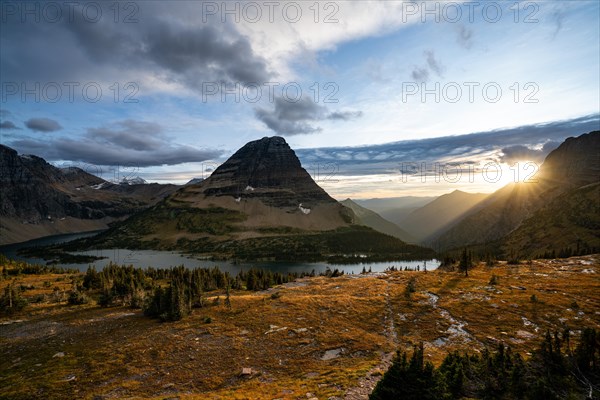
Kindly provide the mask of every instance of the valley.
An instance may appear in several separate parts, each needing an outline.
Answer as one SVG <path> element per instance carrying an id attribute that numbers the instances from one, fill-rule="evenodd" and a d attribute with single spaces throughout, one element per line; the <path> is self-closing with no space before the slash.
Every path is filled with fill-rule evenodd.
<path id="1" fill-rule="evenodd" d="M 0 397 L 17 399 L 110 398 L 253 399 L 365 399 L 390 364 L 392 354 L 398 349 L 410 351 L 413 345 L 423 342 L 425 359 L 438 366 L 447 353 L 455 350 L 478 353 L 503 343 L 527 359 L 538 346 L 547 330 L 560 330 L 568 326 L 576 343 L 579 330 L 585 327 L 600 328 L 600 260 L 597 255 L 565 259 L 535 260 L 528 264 L 487 266 L 481 262 L 464 277 L 463 273 L 446 271 L 377 273 L 351 276 L 302 278 L 261 291 L 231 290 L 231 308 L 222 303 L 226 292 L 219 290 L 206 293 L 207 305 L 181 321 L 164 323 L 143 316 L 140 310 L 123 306 L 101 307 L 94 301 L 85 305 L 70 305 L 55 294 L 68 292 L 85 274 L 77 273 L 14 276 L 15 284 L 27 287 L 22 295 L 31 302 L 21 313 L 0 319 Z M 1 291 L 11 280 L 5 279 L 0 282 Z M 406 294 L 410 280 L 415 290 Z M 31 300 L 41 296 L 43 300 L 36 303 Z"/>
<path id="2" fill-rule="evenodd" d="M 0 0 L 0 400 L 600 400 L 600 39 L 600 1 L 500 1 L 496 2 L 396 1 L 103 1 L 63 2 Z"/>

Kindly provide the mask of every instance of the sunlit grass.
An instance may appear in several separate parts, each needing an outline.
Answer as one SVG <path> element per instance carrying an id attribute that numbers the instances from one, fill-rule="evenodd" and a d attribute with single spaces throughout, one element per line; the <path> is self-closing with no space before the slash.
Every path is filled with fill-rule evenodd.
<path id="1" fill-rule="evenodd" d="M 70 291 L 73 274 L 23 275 L 13 277 L 15 284 L 35 287 L 22 293 L 29 301 L 41 295 L 46 297 L 40 304 L 30 304 L 21 314 L 1 318 L 0 322 L 24 321 L 0 326 L 0 397 L 53 399 L 107 397 L 220 399 L 305 398 L 308 392 L 318 398 L 341 397 L 374 367 L 385 368 L 381 356 L 424 341 L 426 358 L 438 364 L 449 350 L 473 351 L 502 342 L 524 355 L 537 347 L 545 331 L 570 327 L 576 340 L 579 328 L 600 326 L 600 262 L 592 256 L 549 262 L 535 261 L 530 265 L 487 267 L 481 265 L 470 271 L 469 278 L 455 272 L 402 272 L 333 278 L 307 278 L 293 284 L 263 292 L 231 291 L 232 309 L 221 305 L 195 309 L 190 317 L 174 323 L 161 323 L 143 316 L 140 311 L 123 307 L 101 308 L 94 304 L 70 306 L 55 295 L 54 286 L 61 293 Z M 453 325 L 452 320 L 461 324 L 469 339 L 452 338 L 448 331 Z M 338 358 L 322 360 L 326 350 L 342 349 Z M 407 297 L 405 287 L 414 276 L 416 292 Z M 224 299 L 224 292 L 208 293 L 208 304 L 217 296 Z M 251 377 L 239 376 L 243 368 L 252 368 Z M 431 303 L 431 293 L 439 297 L 435 309 Z M 496 285 L 489 285 L 492 274 L 498 276 Z M 1 291 L 10 282 L 4 279 L 0 284 Z M 65 357 L 53 357 L 63 351 Z"/>

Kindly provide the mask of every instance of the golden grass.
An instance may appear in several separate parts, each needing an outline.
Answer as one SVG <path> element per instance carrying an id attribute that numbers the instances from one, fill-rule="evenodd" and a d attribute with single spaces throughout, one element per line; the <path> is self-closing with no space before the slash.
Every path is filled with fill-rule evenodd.
<path id="1" fill-rule="evenodd" d="M 487 267 L 482 265 L 471 271 L 468 278 L 449 272 L 401 272 L 355 277 L 305 279 L 293 284 L 258 293 L 235 291 L 231 294 L 232 310 L 220 305 L 198 309 L 187 319 L 174 323 L 162 323 L 144 317 L 139 310 L 118 307 L 103 309 L 94 305 L 70 306 L 63 304 L 31 304 L 23 313 L 10 318 L 24 321 L 0 326 L 0 397 L 5 398 L 162 398 L 176 396 L 183 399 L 302 399 L 309 393 L 320 399 L 343 398 L 348 389 L 357 385 L 360 378 L 382 363 L 382 355 L 424 341 L 426 358 L 438 364 L 450 350 L 474 351 L 501 341 L 524 354 L 536 348 L 546 329 L 600 327 L 600 256 L 590 256 L 555 261 L 534 261 L 531 265 Z M 68 291 L 71 279 L 68 275 L 21 275 L 16 283 L 37 287 L 24 293 L 29 299 L 41 294 L 52 295 L 54 285 Z M 416 277 L 416 292 L 407 300 L 403 291 L 410 277 Z M 338 358 L 321 360 L 327 350 L 343 349 Z M 253 368 L 252 377 L 240 377 L 241 368 Z M 492 288 L 488 283 L 492 274 L 499 276 L 499 283 Z M 461 325 L 466 336 L 451 334 L 457 325 Z M 273 291 L 280 291 L 280 298 L 271 299 Z M 432 295 L 440 296 L 437 304 L 432 304 Z M 52 282 L 52 287 L 44 288 L 44 281 Z M 7 285 L 8 281 L 0 281 L 0 289 Z M 204 323 L 205 317 L 210 317 L 213 323 Z M 52 357 L 62 351 L 65 357 Z M 534 293 L 539 301 L 530 301 Z"/>

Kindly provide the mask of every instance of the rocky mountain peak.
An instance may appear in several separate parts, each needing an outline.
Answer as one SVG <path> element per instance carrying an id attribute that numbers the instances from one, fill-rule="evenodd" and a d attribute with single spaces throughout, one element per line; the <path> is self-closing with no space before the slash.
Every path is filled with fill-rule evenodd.
<path id="1" fill-rule="evenodd" d="M 556 149 L 547 156 L 540 170 L 540 176 L 548 180 L 554 184 L 560 183 L 575 187 L 581 186 L 600 181 L 600 131 L 595 131 L 575 137 L 571 137 L 567 139 Z"/>
<path id="2" fill-rule="evenodd" d="M 220 166 L 201 184 L 204 194 L 208 196 L 232 196 L 236 198 L 258 198 L 268 205 L 280 207 L 297 207 L 301 203 L 307 206 L 321 202 L 334 203 L 335 201 L 321 188 L 316 184 L 312 178 L 302 166 L 296 154 L 282 137 L 274 136 L 249 142 L 232 155 L 225 163 Z"/>

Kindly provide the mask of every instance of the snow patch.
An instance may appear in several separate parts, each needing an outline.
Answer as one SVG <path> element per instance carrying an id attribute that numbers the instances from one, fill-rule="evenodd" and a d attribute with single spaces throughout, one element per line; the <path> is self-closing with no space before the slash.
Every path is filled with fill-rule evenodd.
<path id="1" fill-rule="evenodd" d="M 304 214 L 306 215 L 310 214 L 311 210 L 312 209 L 306 208 L 305 209 L 302 205 L 302 203 L 300 203 L 299 206 L 300 211 Z"/>
<path id="2" fill-rule="evenodd" d="M 125 185 L 132 185 L 147 184 L 147 181 L 142 178 L 138 176 L 138 177 L 133 178 L 129 179 L 130 178 L 125 177 L 121 180 L 120 184 Z"/>
<path id="3" fill-rule="evenodd" d="M 99 184 L 90 186 L 93 189 L 97 190 L 102 189 L 109 184 L 108 182 L 104 182 Z"/>

